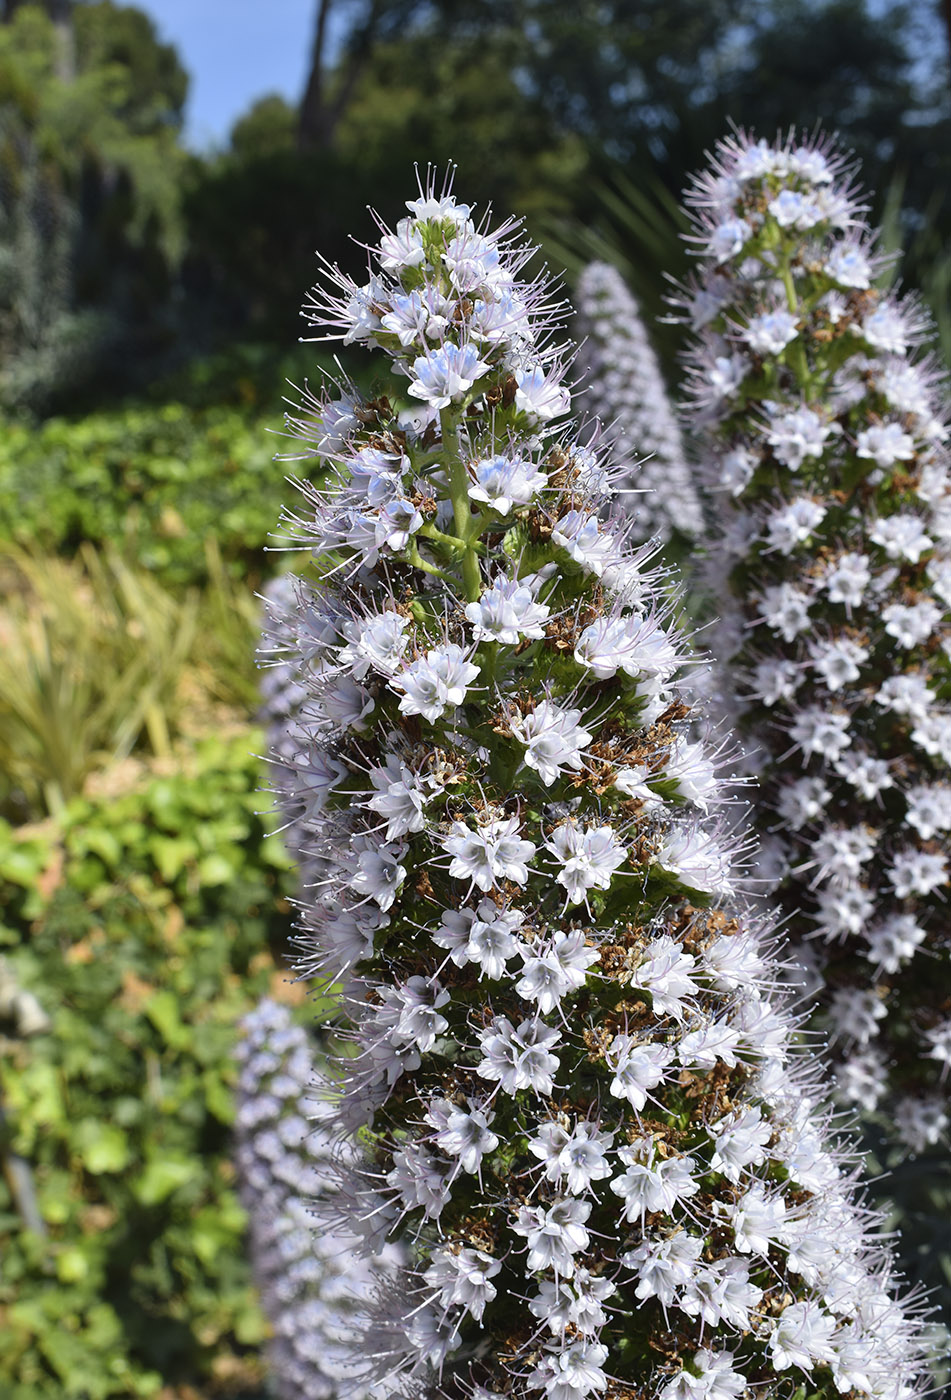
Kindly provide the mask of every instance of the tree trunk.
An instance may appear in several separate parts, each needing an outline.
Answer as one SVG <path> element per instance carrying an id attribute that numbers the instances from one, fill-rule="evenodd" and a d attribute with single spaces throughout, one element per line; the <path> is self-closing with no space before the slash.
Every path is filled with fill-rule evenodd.
<path id="1" fill-rule="evenodd" d="M 325 144 L 325 132 L 326 114 L 324 96 L 324 52 L 327 22 L 332 0 L 319 0 L 310 68 L 300 108 L 298 123 L 298 145 L 303 148 L 315 148 Z"/>

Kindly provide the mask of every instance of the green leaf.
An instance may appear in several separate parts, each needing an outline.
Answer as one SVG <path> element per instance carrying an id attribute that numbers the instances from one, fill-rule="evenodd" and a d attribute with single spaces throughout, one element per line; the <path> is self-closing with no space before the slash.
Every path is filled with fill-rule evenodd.
<path id="1" fill-rule="evenodd" d="M 86 1119 L 78 1123 L 71 1136 L 72 1146 L 81 1158 L 85 1169 L 94 1175 L 123 1171 L 130 1159 L 130 1150 L 127 1135 L 116 1125 L 92 1119 Z"/>
<path id="2" fill-rule="evenodd" d="M 188 1045 L 191 1032 L 182 1024 L 178 998 L 171 990 L 161 989 L 151 996 L 145 1006 L 145 1013 L 170 1047 L 174 1049 L 181 1049 Z"/>
<path id="3" fill-rule="evenodd" d="M 134 1185 L 134 1193 L 137 1200 L 143 1205 L 150 1207 L 158 1205 L 174 1192 L 201 1174 L 200 1161 L 180 1155 L 155 1158 L 148 1163 Z"/>

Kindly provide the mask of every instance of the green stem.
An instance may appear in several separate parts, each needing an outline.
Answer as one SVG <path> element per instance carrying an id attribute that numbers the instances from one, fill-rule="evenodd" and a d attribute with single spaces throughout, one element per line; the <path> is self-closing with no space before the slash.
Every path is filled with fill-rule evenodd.
<path id="1" fill-rule="evenodd" d="M 449 585 L 455 582 L 448 573 L 437 566 L 429 562 L 422 557 L 414 541 L 410 541 L 406 550 L 406 557 L 409 563 L 414 567 L 438 577 Z"/>
<path id="2" fill-rule="evenodd" d="M 449 488 L 458 543 L 462 546 L 461 564 L 465 594 L 468 601 L 477 601 L 481 593 L 481 575 L 477 552 L 474 546 L 472 517 L 468 497 L 468 474 L 459 449 L 457 419 L 456 413 L 448 407 L 440 411 L 440 423 L 443 449 L 449 470 Z"/>
<path id="3" fill-rule="evenodd" d="M 801 381 L 805 398 L 808 400 L 811 386 L 811 377 L 806 350 L 801 333 L 798 333 L 791 349 L 796 371 Z M 784 252 L 778 260 L 780 273 L 786 293 L 787 305 L 789 310 L 797 319 L 801 319 L 801 308 L 788 258 Z"/>

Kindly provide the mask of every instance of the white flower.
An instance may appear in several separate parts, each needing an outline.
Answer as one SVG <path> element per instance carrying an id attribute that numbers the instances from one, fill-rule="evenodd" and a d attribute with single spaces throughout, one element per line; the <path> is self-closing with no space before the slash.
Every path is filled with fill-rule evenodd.
<path id="1" fill-rule="evenodd" d="M 912 895 L 926 895 L 948 883 L 947 861 L 943 855 L 917 850 L 905 850 L 896 855 L 887 873 L 898 898 L 905 898 Z"/>
<path id="2" fill-rule="evenodd" d="M 925 1039 L 930 1043 L 931 1049 L 927 1052 L 929 1057 L 937 1061 L 945 1067 L 951 1064 L 951 1020 L 946 1020 L 925 1031 Z M 941 1072 L 946 1074 L 946 1069 Z"/>
<path id="3" fill-rule="evenodd" d="M 645 1214 L 657 1211 L 670 1212 L 678 1202 L 697 1193 L 699 1186 L 692 1173 L 695 1163 L 690 1156 L 672 1156 L 654 1161 L 654 1139 L 642 1138 L 618 1150 L 618 1158 L 627 1166 L 624 1175 L 612 1179 L 610 1189 L 624 1200 L 624 1217 L 628 1222 L 643 1221 Z"/>
<path id="4" fill-rule="evenodd" d="M 819 777 L 810 777 L 795 780 L 782 787 L 777 802 L 777 810 L 782 819 L 796 830 L 813 821 L 820 815 L 831 796 L 830 790 Z"/>
<path id="5" fill-rule="evenodd" d="M 360 288 L 352 284 L 347 303 L 343 311 L 344 318 L 348 324 L 343 340 L 344 345 L 362 341 L 372 343 L 373 333 L 381 327 L 377 307 L 386 303 L 386 291 L 380 279 L 373 275 L 368 283 Z"/>
<path id="6" fill-rule="evenodd" d="M 370 898 L 385 912 L 391 907 L 406 877 L 406 869 L 398 862 L 405 853 L 405 846 L 401 843 L 371 843 L 367 838 L 358 836 L 352 840 L 352 849 L 356 857 L 355 868 L 349 882 L 351 888 L 360 896 Z"/>
<path id="7" fill-rule="evenodd" d="M 449 324 L 452 312 L 452 303 L 436 288 L 426 287 L 419 291 L 414 290 L 407 295 L 395 293 L 389 299 L 390 310 L 380 318 L 382 327 L 398 337 L 402 347 L 406 348 L 415 341 L 441 341 Z"/>
<path id="8" fill-rule="evenodd" d="M 874 348 L 899 355 L 904 355 L 908 349 L 909 337 L 909 329 L 904 316 L 898 307 L 886 301 L 879 304 L 862 322 L 862 333 L 866 341 Z"/>
<path id="9" fill-rule="evenodd" d="M 842 286 L 866 291 L 871 285 L 872 268 L 869 257 L 861 247 L 848 244 L 837 244 L 825 262 L 825 270 L 828 276 Z"/>
<path id="10" fill-rule="evenodd" d="M 360 733 L 367 728 L 365 721 L 375 708 L 375 702 L 371 694 L 348 676 L 344 676 L 322 689 L 319 695 L 318 712 L 331 731 L 352 729 Z"/>
<path id="11" fill-rule="evenodd" d="M 707 755 L 703 744 L 698 741 L 691 741 L 679 735 L 675 740 L 665 765 L 664 778 L 677 783 L 679 794 L 705 812 L 719 789 L 715 764 Z M 620 781 L 616 779 L 616 786 L 621 787 Z"/>
<path id="12" fill-rule="evenodd" d="M 612 536 L 602 531 L 598 515 L 572 509 L 559 519 L 553 527 L 552 536 L 554 543 L 565 549 L 573 559 L 587 571 L 599 578 L 603 575 L 606 564 L 616 555 L 616 543 Z"/>
<path id="13" fill-rule="evenodd" d="M 444 1153 L 457 1159 L 462 1170 L 473 1175 L 480 1171 L 483 1156 L 494 1151 L 499 1143 L 499 1137 L 489 1129 L 495 1115 L 488 1106 L 475 1104 L 470 1100 L 468 1110 L 443 1099 L 431 1100 L 425 1121 L 438 1130 L 433 1134 L 433 1141 Z"/>
<path id="14" fill-rule="evenodd" d="M 760 1110 L 756 1105 L 747 1108 L 734 1110 L 712 1127 L 716 1145 L 710 1165 L 712 1170 L 721 1172 L 731 1181 L 737 1184 L 747 1168 L 763 1163 L 768 1155 L 766 1150 L 773 1132 L 772 1125 L 762 1117 Z"/>
<path id="15" fill-rule="evenodd" d="M 905 559 L 912 563 L 918 563 L 922 553 L 933 547 L 933 542 L 925 531 L 923 523 L 917 516 L 906 514 L 898 514 L 877 519 L 870 533 L 870 538 L 883 548 L 888 558 L 894 560 Z"/>
<path id="16" fill-rule="evenodd" d="M 877 834 L 866 828 L 848 828 L 840 826 L 828 826 L 811 843 L 813 861 L 806 863 L 801 869 L 809 869 L 818 866 L 817 880 L 829 879 L 833 883 L 842 885 L 851 883 L 861 877 L 863 866 L 875 855 L 877 847 Z"/>
<path id="17" fill-rule="evenodd" d="M 548 946 L 535 941 L 519 948 L 524 963 L 522 975 L 515 985 L 515 991 L 525 1000 L 534 1001 L 543 1015 L 552 1012 L 569 992 L 574 991 L 584 984 L 588 970 L 599 958 L 598 949 L 586 945 L 584 932 L 580 930 L 556 933 Z"/>
<path id="18" fill-rule="evenodd" d="M 516 815 L 506 818 L 492 817 L 474 830 L 459 820 L 454 821 L 451 834 L 442 839 L 443 850 L 453 857 L 448 873 L 457 878 L 470 880 L 486 893 L 500 880 L 507 879 L 524 886 L 528 879 L 527 863 L 535 853 L 535 845 L 519 836 L 520 824 Z"/>
<path id="19" fill-rule="evenodd" d="M 610 679 L 621 669 L 634 679 L 643 676 L 665 680 L 674 673 L 680 661 L 676 646 L 667 632 L 651 618 L 613 617 L 609 615 L 598 619 L 583 630 L 575 647 L 574 656 L 578 664 L 592 670 L 598 679 Z"/>
<path id="20" fill-rule="evenodd" d="M 650 993 L 654 1011 L 658 1016 L 671 1015 L 680 1021 L 686 1012 L 684 1001 L 697 995 L 698 987 L 691 977 L 697 963 L 695 957 L 687 952 L 666 933 L 650 940 L 641 960 L 632 973 L 631 984 Z"/>
<path id="21" fill-rule="evenodd" d="M 496 578 L 490 588 L 483 592 L 479 600 L 468 604 L 465 609 L 465 616 L 472 625 L 474 638 L 477 642 L 496 641 L 509 646 L 517 646 L 523 637 L 539 639 L 545 635 L 544 626 L 551 612 L 547 604 L 536 602 L 536 592 L 542 581 L 538 575 L 532 574 L 519 579 Z"/>
<path id="22" fill-rule="evenodd" d="M 911 461 L 915 454 L 915 446 L 914 439 L 904 431 L 899 423 L 893 422 L 885 424 L 877 424 L 858 433 L 857 440 L 857 457 L 872 460 L 882 469 L 887 469 L 897 462 Z"/>
<path id="23" fill-rule="evenodd" d="M 911 649 L 928 640 L 935 628 L 942 619 L 942 610 L 930 598 L 924 598 L 913 604 L 892 604 L 882 609 L 881 615 L 886 624 L 885 631 L 896 639 L 901 646 Z"/>
<path id="24" fill-rule="evenodd" d="M 692 829 L 679 825 L 671 828 L 665 836 L 655 858 L 658 865 L 674 874 L 688 887 L 709 894 L 727 894 L 732 892 L 731 861 L 729 852 L 721 845 L 716 836 L 698 827 Z"/>
<path id="25" fill-rule="evenodd" d="M 695 1371 L 683 1370 L 665 1385 L 659 1393 L 658 1400 L 736 1400 L 746 1392 L 748 1384 L 746 1376 L 733 1367 L 734 1355 L 727 1352 L 716 1352 L 702 1347 L 694 1356 Z"/>
<path id="26" fill-rule="evenodd" d="M 378 812 L 387 820 L 386 841 L 392 841 L 408 833 L 422 831 L 425 826 L 423 808 L 430 795 L 416 782 L 414 774 L 394 756 L 390 754 L 385 767 L 375 767 L 370 770 L 370 779 L 377 793 L 365 803 L 368 808 Z"/>
<path id="27" fill-rule="evenodd" d="M 530 1389 L 544 1389 L 548 1400 L 584 1400 L 589 1394 L 606 1390 L 607 1378 L 602 1367 L 608 1356 L 607 1348 L 599 1342 L 579 1339 L 544 1357 L 526 1379 Z"/>
<path id="28" fill-rule="evenodd" d="M 833 761 L 851 744 L 850 718 L 848 714 L 836 711 L 827 711 L 814 706 L 798 713 L 790 728 L 790 736 L 808 758 L 817 755 Z"/>
<path id="29" fill-rule="evenodd" d="M 560 1040 L 560 1033 L 534 1018 L 522 1021 L 516 1031 L 508 1017 L 495 1017 L 490 1025 L 480 1032 L 479 1039 L 483 1058 L 476 1071 L 483 1078 L 496 1081 L 505 1093 L 514 1094 L 521 1089 L 530 1088 L 541 1095 L 551 1095 L 554 1087 L 552 1077 L 559 1065 L 558 1057 L 550 1051 Z"/>
<path id="30" fill-rule="evenodd" d="M 728 219 L 714 228 L 709 237 L 708 251 L 719 265 L 726 262 L 740 252 L 746 242 L 752 237 L 753 231 L 749 223 L 742 219 Z"/>
<path id="31" fill-rule="evenodd" d="M 939 833 L 951 830 L 951 784 L 918 784 L 906 790 L 905 795 L 907 806 L 906 823 L 916 829 L 923 840 L 930 840 Z"/>
<path id="32" fill-rule="evenodd" d="M 873 800 L 883 791 L 894 786 L 894 780 L 891 775 L 887 761 L 862 752 L 849 750 L 834 762 L 835 771 L 856 790 L 859 796 L 867 800 Z"/>
<path id="33" fill-rule="evenodd" d="M 593 737 L 592 733 L 577 723 L 582 715 L 581 709 L 566 709 L 546 699 L 541 701 L 534 710 L 525 715 L 517 714 L 510 717 L 509 724 L 513 734 L 525 747 L 524 763 L 537 772 L 546 786 L 550 786 L 566 771 L 581 772 L 584 766 L 581 752 Z"/>
<path id="34" fill-rule="evenodd" d="M 773 418 L 767 433 L 767 441 L 772 448 L 778 461 L 792 470 L 797 470 L 806 458 L 819 458 L 823 454 L 826 441 L 832 430 L 812 409 L 802 408 Z"/>
<path id="35" fill-rule="evenodd" d="M 740 355 L 720 356 L 715 357 L 707 375 L 709 387 L 714 399 L 718 401 L 735 396 L 746 376 L 748 365 Z"/>
<path id="36" fill-rule="evenodd" d="M 516 371 L 515 378 L 517 384 L 515 399 L 516 408 L 538 422 L 547 422 L 566 413 L 570 406 L 570 395 L 554 373 L 548 377 L 540 366 L 534 366 L 529 369 Z"/>
<path id="37" fill-rule="evenodd" d="M 408 392 L 438 410 L 447 407 L 453 402 L 460 401 L 476 381 L 489 370 L 490 366 L 479 358 L 477 348 L 470 344 L 460 346 L 447 342 L 415 359 L 412 366 L 412 378 Z"/>
<path id="38" fill-rule="evenodd" d="M 822 889 L 817 899 L 816 921 L 827 938 L 836 939 L 848 934 L 855 935 L 861 933 L 874 913 L 875 901 L 868 890 L 861 886 L 833 887 Z"/>
<path id="39" fill-rule="evenodd" d="M 944 1103 L 938 1099 L 922 1099 L 906 1098 L 899 1102 L 895 1112 L 896 1127 L 901 1141 L 914 1153 L 922 1152 L 938 1143 L 949 1127 L 949 1116 Z"/>
<path id="40" fill-rule="evenodd" d="M 554 1336 L 562 1335 L 570 1325 L 585 1335 L 595 1334 L 607 1319 L 602 1303 L 617 1292 L 615 1285 L 607 1278 L 593 1274 L 583 1267 L 577 1266 L 570 1280 L 542 1278 L 539 1283 L 539 1292 L 529 1303 L 530 1311 L 548 1326 Z"/>
<path id="41" fill-rule="evenodd" d="M 763 590 L 761 600 L 761 620 L 787 642 L 793 642 L 799 633 L 809 630 L 812 625 L 810 618 L 811 597 L 793 584 L 783 583 L 778 585 L 769 585 Z"/>
<path id="42" fill-rule="evenodd" d="M 528 458 L 499 455 L 479 460 L 471 464 L 470 471 L 474 479 L 469 483 L 468 494 L 471 500 L 484 503 L 502 515 L 507 515 L 515 505 L 526 505 L 548 485 L 548 477 Z"/>
<path id="43" fill-rule="evenodd" d="M 824 574 L 823 583 L 831 602 L 844 604 L 849 609 L 861 605 L 871 580 L 871 571 L 869 562 L 866 556 L 853 552 L 847 552 L 837 557 Z"/>
<path id="44" fill-rule="evenodd" d="M 607 889 L 615 872 L 627 860 L 627 849 L 616 837 L 611 825 L 581 827 L 573 818 L 559 824 L 545 843 L 545 847 L 556 857 L 561 867 L 555 879 L 566 889 L 568 902 L 576 904 L 585 900 L 589 889 Z"/>
<path id="45" fill-rule="evenodd" d="M 788 189 L 784 189 L 768 203 L 768 211 L 776 220 L 780 227 L 807 230 L 819 222 L 823 216 L 819 205 L 812 195 Z"/>
<path id="46" fill-rule="evenodd" d="M 831 1362 L 834 1353 L 830 1343 L 837 1326 L 835 1318 L 824 1312 L 816 1302 L 808 1301 L 788 1304 L 777 1322 L 770 1338 L 773 1363 L 777 1370 L 784 1370 L 794 1364 L 811 1373 L 815 1364 Z"/>
<path id="47" fill-rule="evenodd" d="M 431 1265 L 423 1272 L 423 1278 L 439 1291 L 439 1300 L 442 1307 L 447 1308 L 453 1305 L 463 1305 L 476 1321 L 481 1320 L 487 1303 L 496 1297 L 497 1290 L 490 1280 L 501 1271 L 502 1263 L 481 1250 L 465 1247 L 454 1252 L 450 1246 L 434 1248 Z"/>
<path id="48" fill-rule="evenodd" d="M 887 1009 L 874 991 L 853 987 L 837 988 L 830 998 L 829 1017 L 835 1036 L 854 1042 L 863 1047 L 876 1037 L 878 1023 L 887 1017 Z"/>
<path id="49" fill-rule="evenodd" d="M 688 1285 L 695 1272 L 704 1244 L 703 1239 L 681 1230 L 671 1236 L 657 1240 L 646 1239 L 637 1247 L 621 1255 L 621 1262 L 635 1271 L 639 1278 L 635 1296 L 643 1301 L 656 1296 L 665 1307 L 676 1303 L 678 1290 Z"/>
<path id="50" fill-rule="evenodd" d="M 674 1059 L 674 1050 L 670 1045 L 649 1042 L 639 1043 L 630 1035 L 623 1033 L 615 1036 L 606 1054 L 606 1060 L 614 1073 L 609 1092 L 615 1097 L 627 1100 L 636 1111 L 643 1110 L 650 1091 L 667 1078 L 666 1071 Z"/>
<path id="51" fill-rule="evenodd" d="M 640 765 L 636 767 L 623 767 L 616 770 L 615 777 L 615 786 L 618 791 L 630 798 L 638 800 L 644 804 L 644 811 L 662 807 L 665 801 L 648 786 L 648 779 L 654 776 L 646 766 Z"/>
<path id="52" fill-rule="evenodd" d="M 448 1028 L 448 1022 L 438 1011 L 449 1002 L 449 993 L 434 981 L 414 974 L 395 991 L 395 999 L 402 1005 L 393 1034 L 394 1043 L 411 1045 L 423 1053 L 431 1050 L 438 1036 Z"/>
<path id="53" fill-rule="evenodd" d="M 449 708 L 454 708 L 464 703 L 470 685 L 480 672 L 480 668 L 467 660 L 465 651 L 457 643 L 447 643 L 431 650 L 413 662 L 394 679 L 392 684 L 403 692 L 399 705 L 400 712 L 409 715 L 420 714 L 432 724 Z"/>
<path id="54" fill-rule="evenodd" d="M 753 316 L 742 332 L 742 338 L 753 351 L 762 355 L 779 355 L 798 334 L 797 317 L 787 311 L 772 311 Z"/>
<path id="55" fill-rule="evenodd" d="M 338 663 L 349 668 L 354 679 L 362 680 L 372 669 L 387 677 L 395 673 L 409 644 L 407 633 L 408 618 L 392 610 L 387 610 L 380 614 L 341 623 L 341 631 L 347 641 L 337 652 Z"/>
<path id="56" fill-rule="evenodd" d="M 897 914 L 889 916 L 880 926 L 869 929 L 866 934 L 868 944 L 865 954 L 876 966 L 889 973 L 895 972 L 914 955 L 915 951 L 925 940 L 926 932 L 911 914 Z"/>
<path id="57" fill-rule="evenodd" d="M 767 1195 L 766 1188 L 758 1182 L 748 1188 L 737 1200 L 735 1204 L 726 1206 L 724 1210 L 734 1230 L 736 1246 L 742 1253 L 754 1253 L 766 1258 L 773 1245 L 784 1242 L 786 1230 L 786 1207 L 784 1197 L 778 1193 Z"/>
<path id="58" fill-rule="evenodd" d="M 805 544 L 826 515 L 826 508 L 817 501 L 806 496 L 795 499 L 786 506 L 775 512 L 767 519 L 766 536 L 769 546 L 777 549 L 784 555 L 788 555 L 800 545 Z"/>
<path id="59" fill-rule="evenodd" d="M 575 1270 L 574 1255 L 588 1248 L 589 1235 L 584 1223 L 591 1213 L 591 1203 L 570 1196 L 553 1202 L 547 1209 L 543 1206 L 521 1206 L 511 1227 L 514 1233 L 527 1239 L 529 1249 L 527 1267 L 529 1271 L 552 1269 L 569 1279 Z"/>
<path id="60" fill-rule="evenodd" d="M 814 667 L 822 675 L 828 689 L 834 692 L 860 679 L 861 675 L 860 665 L 867 660 L 869 653 L 868 648 L 844 635 L 830 640 L 814 643 L 810 649 Z"/>
<path id="61" fill-rule="evenodd" d="M 410 267 L 416 267 L 426 259 L 421 232 L 414 219 L 404 218 L 397 223 L 396 231 L 383 234 L 380 243 L 380 266 L 388 270 L 399 270 Z"/>
<path id="62" fill-rule="evenodd" d="M 410 1141 L 393 1152 L 393 1168 L 387 1173 L 387 1182 L 401 1197 L 407 1210 L 413 1210 L 422 1206 L 427 1219 L 438 1219 L 450 1195 L 450 1187 L 448 1177 L 441 1163 L 421 1143 Z"/>
<path id="63" fill-rule="evenodd" d="M 433 941 L 439 946 L 450 949 L 453 962 L 460 967 L 469 962 L 480 967 L 480 980 L 484 975 L 495 981 L 504 976 L 506 964 L 519 950 L 521 943 L 514 935 L 526 916 L 516 909 L 501 911 L 491 899 L 483 899 L 476 909 L 448 910 L 443 912 L 440 928 L 433 934 Z"/>
<path id="64" fill-rule="evenodd" d="M 788 701 L 794 698 L 801 679 L 802 667 L 794 661 L 783 659 L 769 659 L 755 663 L 751 677 L 750 694 L 769 708 L 781 701 Z"/>
<path id="65" fill-rule="evenodd" d="M 740 447 L 727 452 L 720 460 L 718 480 L 721 487 L 735 496 L 740 495 L 750 483 L 761 459 L 748 448 Z"/>
<path id="66" fill-rule="evenodd" d="M 571 1195 L 585 1194 L 592 1182 L 610 1176 L 612 1169 L 605 1154 L 614 1143 L 611 1133 L 602 1133 L 594 1123 L 578 1122 L 570 1133 L 557 1122 L 552 1121 L 541 1126 L 535 1138 L 528 1141 L 529 1150 L 545 1163 L 545 1174 L 548 1180 L 560 1185 L 563 1179 Z"/>
<path id="67" fill-rule="evenodd" d="M 877 701 L 882 708 L 913 719 L 926 719 L 937 698 L 935 692 L 928 687 L 925 677 L 916 671 L 888 677 L 879 688 L 875 695 Z"/>

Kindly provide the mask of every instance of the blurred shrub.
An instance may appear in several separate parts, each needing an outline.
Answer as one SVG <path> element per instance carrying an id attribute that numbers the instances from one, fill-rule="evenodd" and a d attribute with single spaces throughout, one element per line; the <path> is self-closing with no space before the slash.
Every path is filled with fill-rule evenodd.
<path id="1" fill-rule="evenodd" d="M 52 418 L 37 426 L 9 422 L 0 436 L 0 536 L 56 553 L 71 553 L 82 543 L 113 544 L 169 585 L 203 582 L 208 577 L 202 541 L 215 539 L 228 566 L 255 586 L 275 568 L 263 553 L 286 491 L 283 469 L 271 460 L 280 442 L 242 410 L 226 406 L 191 411 L 180 404 L 137 406 L 93 413 L 81 419 Z"/>
<path id="2" fill-rule="evenodd" d="M 260 606 L 249 588 L 228 576 L 213 539 L 203 553 L 209 580 L 204 589 L 174 593 L 141 569 L 132 568 L 110 549 L 101 554 L 85 545 L 75 561 L 33 555 L 14 546 L 0 549 L 0 799 L 8 814 L 35 816 L 57 811 L 82 789 L 91 773 L 137 752 L 167 757 L 181 737 L 249 718 L 258 698 L 253 653 L 260 625 Z"/>
<path id="3" fill-rule="evenodd" d="M 0 1174 L 0 1333 L 0 1392 L 6 1400 L 86 1400 L 155 1395 L 165 1386 L 214 1384 L 215 1395 L 241 1395 L 260 1376 L 256 1350 L 264 1334 L 244 1255 L 244 1217 L 231 1185 L 230 1140 L 236 1023 L 265 992 L 286 996 L 289 988 L 270 953 L 287 939 L 289 878 L 287 857 L 258 815 L 260 767 L 247 751 L 261 746 L 261 735 L 246 730 L 234 739 L 203 742 L 186 769 L 123 792 L 104 785 L 98 798 L 72 802 L 60 821 L 17 831 L 0 822 L 0 947 L 20 987 L 36 995 L 51 1020 L 51 1029 L 29 1040 L 2 1039 L 11 1027 L 0 1023 L 0 1085 L 7 1115 L 0 1156 L 26 1165 L 28 1187 L 16 1194 Z M 25 1229 L 31 1196 L 43 1228 Z"/>

